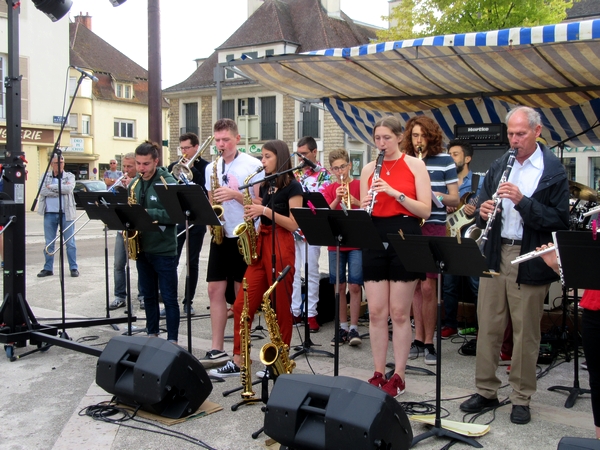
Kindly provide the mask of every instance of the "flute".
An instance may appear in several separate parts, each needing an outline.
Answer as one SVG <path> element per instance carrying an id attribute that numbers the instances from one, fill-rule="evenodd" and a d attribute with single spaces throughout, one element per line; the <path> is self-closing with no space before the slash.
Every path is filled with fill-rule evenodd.
<path id="1" fill-rule="evenodd" d="M 519 256 L 513 260 L 512 259 L 511 264 L 519 264 L 523 262 L 527 261 L 540 256 L 542 255 L 556 250 L 555 247 L 548 247 L 548 248 L 541 250 L 535 250 L 525 254 Z"/>

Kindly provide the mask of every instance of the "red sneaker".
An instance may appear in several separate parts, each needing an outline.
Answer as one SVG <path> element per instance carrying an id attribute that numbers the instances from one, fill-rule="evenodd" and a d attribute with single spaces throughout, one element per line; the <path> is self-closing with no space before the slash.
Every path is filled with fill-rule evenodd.
<path id="1" fill-rule="evenodd" d="M 499 360 L 499 365 L 510 365 L 511 363 L 511 356 L 501 352 Z"/>
<path id="2" fill-rule="evenodd" d="M 388 381 L 383 375 L 382 373 L 375 371 L 373 377 L 368 380 L 368 383 L 379 388 L 382 388 Z"/>
<path id="3" fill-rule="evenodd" d="M 302 320 L 301 316 L 295 316 L 294 314 L 293 319 L 293 325 L 299 325 L 303 324 L 303 320 Z"/>
<path id="4" fill-rule="evenodd" d="M 405 392 L 405 381 L 401 379 L 398 374 L 394 374 L 382 388 L 383 390 L 394 398 L 401 394 Z"/>
<path id="5" fill-rule="evenodd" d="M 443 339 L 447 339 L 457 334 L 457 330 L 458 329 L 445 326 L 441 328 L 441 338 Z"/>
<path id="6" fill-rule="evenodd" d="M 317 322 L 316 317 L 312 316 L 314 317 L 308 317 L 308 320 L 309 330 L 311 333 L 315 333 L 319 331 L 320 327 L 318 323 Z"/>
<path id="7" fill-rule="evenodd" d="M 511 365 L 508 365 L 506 369 L 506 373 L 509 374 L 510 374 L 511 370 Z"/>

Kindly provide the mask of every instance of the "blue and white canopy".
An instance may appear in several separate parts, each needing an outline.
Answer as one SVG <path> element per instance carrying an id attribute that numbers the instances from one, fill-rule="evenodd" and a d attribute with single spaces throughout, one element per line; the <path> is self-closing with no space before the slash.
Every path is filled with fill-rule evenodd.
<path id="1" fill-rule="evenodd" d="M 573 137 L 593 127 L 600 117 L 600 19 L 586 21 L 543 26 L 431 37 L 337 49 L 328 49 L 294 55 L 276 56 L 230 63 L 264 86 L 299 99 L 322 101 L 342 128 L 352 137 L 370 143 L 372 126 L 379 117 L 388 114 L 395 114 L 404 122 L 414 115 L 425 114 L 438 121 L 448 139 L 453 138 L 454 124 L 487 123 L 501 123 L 507 111 L 514 105 L 526 105 L 539 109 L 544 121 L 543 135 L 550 144 L 568 139 L 567 146 L 600 145 L 600 126 L 577 137 Z"/>

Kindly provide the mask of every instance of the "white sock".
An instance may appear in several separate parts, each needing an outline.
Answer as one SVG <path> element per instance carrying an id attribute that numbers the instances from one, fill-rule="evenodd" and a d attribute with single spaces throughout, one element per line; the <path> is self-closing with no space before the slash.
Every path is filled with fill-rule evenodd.
<path id="1" fill-rule="evenodd" d="M 340 328 L 346 331 L 348 331 L 348 322 L 342 322 L 344 323 L 340 323 Z"/>

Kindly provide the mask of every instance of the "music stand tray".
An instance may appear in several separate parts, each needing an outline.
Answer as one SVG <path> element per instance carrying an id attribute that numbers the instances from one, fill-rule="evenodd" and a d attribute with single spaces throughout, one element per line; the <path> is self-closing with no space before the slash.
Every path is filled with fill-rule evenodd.
<path id="1" fill-rule="evenodd" d="M 368 213 L 363 210 L 337 210 L 310 208 L 292 208 L 291 210 L 307 241 L 310 245 L 323 246 L 336 246 L 337 266 L 339 272 L 339 252 L 341 246 L 359 248 L 380 249 L 384 248 L 377 231 Z M 334 376 L 338 376 L 339 362 L 339 335 L 338 330 L 340 325 L 339 320 L 339 273 L 336 272 L 335 316 L 335 329 Z"/>
<path id="2" fill-rule="evenodd" d="M 438 276 L 437 291 L 437 324 L 436 343 L 438 348 L 436 360 L 436 409 L 434 426 L 428 431 L 413 438 L 411 446 L 431 436 L 444 437 L 461 441 L 477 448 L 482 448 L 482 445 L 473 439 L 443 428 L 441 421 L 441 331 L 441 282 L 443 273 L 463 276 L 490 277 L 485 257 L 480 252 L 475 240 L 463 238 L 459 242 L 457 238 L 452 237 L 388 234 L 389 241 L 397 253 L 406 270 L 413 272 L 437 272 Z"/>

